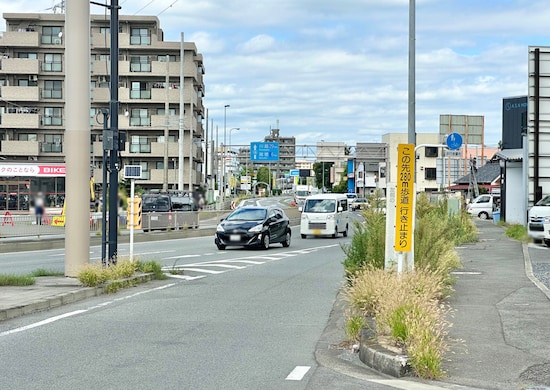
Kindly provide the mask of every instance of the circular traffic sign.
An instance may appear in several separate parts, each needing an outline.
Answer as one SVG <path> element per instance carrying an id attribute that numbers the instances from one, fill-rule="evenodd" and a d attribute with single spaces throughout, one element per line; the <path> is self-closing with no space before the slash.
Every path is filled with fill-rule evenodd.
<path id="1" fill-rule="evenodd" d="M 446 143 L 450 150 L 455 150 L 459 149 L 462 145 L 462 137 L 460 134 L 456 133 L 452 133 L 447 136 Z"/>

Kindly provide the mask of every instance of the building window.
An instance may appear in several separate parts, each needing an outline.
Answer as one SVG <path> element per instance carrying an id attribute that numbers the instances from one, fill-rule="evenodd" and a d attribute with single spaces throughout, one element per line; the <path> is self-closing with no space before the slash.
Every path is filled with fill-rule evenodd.
<path id="1" fill-rule="evenodd" d="M 177 59 L 175 55 L 158 55 L 157 57 L 157 61 L 160 62 L 166 62 L 168 56 L 168 61 L 171 62 L 176 62 L 176 58 Z"/>
<path id="2" fill-rule="evenodd" d="M 425 146 L 425 157 L 438 157 L 438 148 L 436 147 L 431 147 L 427 146 L 426 148 Z"/>
<path id="3" fill-rule="evenodd" d="M 148 110 L 146 109 L 131 109 L 130 116 L 130 126 L 150 126 L 151 124 L 151 118 L 149 117 Z"/>
<path id="4" fill-rule="evenodd" d="M 45 134 L 44 137 L 44 141 L 41 146 L 41 151 L 44 152 L 49 152 L 58 153 L 62 152 L 62 135 L 60 134 Z"/>
<path id="5" fill-rule="evenodd" d="M 61 27 L 49 26 L 43 26 L 42 28 L 41 43 L 43 44 L 60 45 L 62 42 L 61 37 L 62 29 Z"/>
<path id="6" fill-rule="evenodd" d="M 130 153 L 151 153 L 151 145 L 149 140 L 148 137 L 144 136 L 131 136 L 130 149 Z"/>
<path id="7" fill-rule="evenodd" d="M 133 45 L 149 45 L 151 44 L 151 40 L 149 30 L 146 28 L 131 28 L 130 39 L 130 44 Z"/>
<path id="8" fill-rule="evenodd" d="M 141 56 L 131 56 L 130 59 L 130 72 L 151 72 L 151 64 L 149 61 L 149 57 L 145 55 Z"/>
<path id="9" fill-rule="evenodd" d="M 58 107 L 45 107 L 44 109 L 44 113 L 43 124 L 46 126 L 58 126 L 62 125 L 62 108 Z"/>
<path id="10" fill-rule="evenodd" d="M 33 59 L 37 59 L 38 58 L 37 53 L 22 52 L 18 52 L 20 53 L 17 53 L 17 58 Z"/>
<path id="11" fill-rule="evenodd" d="M 426 168 L 424 169 L 425 173 L 425 180 L 436 180 L 436 168 Z"/>
<path id="12" fill-rule="evenodd" d="M 60 80 L 45 80 L 44 83 L 44 87 L 42 95 L 43 95 L 43 98 L 50 99 L 61 99 L 62 97 L 62 81 Z"/>
<path id="13" fill-rule="evenodd" d="M 20 141 L 30 141 L 37 142 L 37 134 L 35 133 L 19 133 L 17 139 Z"/>
<path id="14" fill-rule="evenodd" d="M 18 79 L 17 82 L 17 86 L 25 87 L 32 86 L 38 86 L 37 77 L 34 77 L 34 79 L 31 75 L 31 77 L 23 79 Z"/>
<path id="15" fill-rule="evenodd" d="M 99 30 L 100 34 L 110 34 L 110 27 L 100 27 Z"/>
<path id="16" fill-rule="evenodd" d="M 44 61 L 42 66 L 42 70 L 48 72 L 61 72 L 62 70 L 62 54 L 45 54 L 44 57 Z"/>
<path id="17" fill-rule="evenodd" d="M 148 87 L 146 82 L 132 82 L 131 85 L 130 95 L 130 99 L 151 99 L 151 91 Z"/>

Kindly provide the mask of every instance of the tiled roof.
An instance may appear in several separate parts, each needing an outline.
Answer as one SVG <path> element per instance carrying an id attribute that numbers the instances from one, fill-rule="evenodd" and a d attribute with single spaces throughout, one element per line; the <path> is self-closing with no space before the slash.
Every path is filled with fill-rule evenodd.
<path id="1" fill-rule="evenodd" d="M 494 180 L 498 178 L 500 174 L 500 166 L 499 162 L 488 162 L 483 166 L 477 169 L 476 175 L 476 179 L 478 184 L 491 184 Z M 456 184 L 469 184 L 470 180 L 470 174 L 469 174 L 462 177 L 455 181 Z"/>

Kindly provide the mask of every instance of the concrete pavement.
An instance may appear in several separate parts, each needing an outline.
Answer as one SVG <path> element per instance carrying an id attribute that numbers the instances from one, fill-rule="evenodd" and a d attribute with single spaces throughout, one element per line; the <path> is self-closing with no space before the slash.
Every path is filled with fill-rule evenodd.
<path id="1" fill-rule="evenodd" d="M 449 302 L 453 310 L 452 325 L 449 335 L 452 340 L 443 367 L 448 374 L 442 381 L 422 381 L 408 376 L 403 380 L 421 388 L 486 389 L 539 389 L 550 388 L 550 297 L 549 285 L 550 275 L 550 249 L 540 245 L 526 244 L 507 238 L 504 234 L 505 228 L 488 221 L 475 220 L 479 230 L 479 242 L 463 245 L 457 249 L 464 267 L 454 273 L 456 278 L 455 293 Z M 0 320 L 5 320 L 37 310 L 43 310 L 103 293 L 102 288 L 87 288 L 80 286 L 77 280 L 63 277 L 37 278 L 37 285 L 26 287 L 0 287 Z M 317 359 L 323 366 L 340 367 L 348 365 L 348 370 L 371 370 L 355 358 L 350 358 L 350 353 L 333 348 L 343 340 L 342 303 L 337 302 L 316 352 Z"/>

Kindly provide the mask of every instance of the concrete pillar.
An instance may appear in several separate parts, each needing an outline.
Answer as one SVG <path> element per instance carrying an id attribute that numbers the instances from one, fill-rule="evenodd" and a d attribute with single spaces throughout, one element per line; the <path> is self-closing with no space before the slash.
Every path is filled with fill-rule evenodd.
<path id="1" fill-rule="evenodd" d="M 90 173 L 90 124 L 89 120 L 90 112 L 90 6 L 88 0 L 72 0 L 66 2 L 66 15 L 65 30 L 63 37 L 65 44 L 65 54 L 64 59 L 66 72 L 65 83 L 65 135 L 64 150 L 66 157 L 66 201 L 65 256 L 65 275 L 69 277 L 76 277 L 78 273 L 89 261 L 90 233 L 89 229 Z"/>

